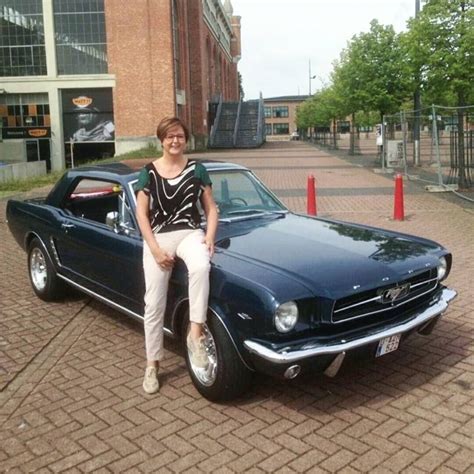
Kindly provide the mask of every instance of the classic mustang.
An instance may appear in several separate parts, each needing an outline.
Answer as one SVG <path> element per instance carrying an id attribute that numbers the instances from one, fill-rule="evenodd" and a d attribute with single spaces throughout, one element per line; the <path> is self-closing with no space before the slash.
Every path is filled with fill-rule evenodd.
<path id="1" fill-rule="evenodd" d="M 185 350 L 186 360 L 193 383 L 202 395 L 212 400 L 230 399 L 244 391 L 255 371 L 292 379 L 305 370 L 316 369 L 331 376 L 336 374 L 346 356 L 363 353 L 377 358 L 396 349 L 412 331 L 428 335 L 457 293 L 441 284 L 451 269 L 452 258 L 446 249 L 433 241 L 369 227 L 291 213 L 246 167 L 228 163 L 204 162 L 211 177 L 220 220 L 212 266 L 209 311 L 205 334 L 210 363 L 206 369 L 193 367 Z M 17 241 L 27 252 L 29 275 L 34 292 L 43 300 L 61 297 L 64 283 L 70 285 L 133 317 L 142 320 L 144 285 L 142 271 L 142 241 L 134 213 L 136 199 L 133 187 L 139 173 L 124 162 L 69 170 L 44 199 L 10 200 L 7 206 L 8 226 Z M 187 272 L 183 262 L 178 260 L 171 278 L 165 324 L 165 333 L 182 340 L 188 323 Z"/>

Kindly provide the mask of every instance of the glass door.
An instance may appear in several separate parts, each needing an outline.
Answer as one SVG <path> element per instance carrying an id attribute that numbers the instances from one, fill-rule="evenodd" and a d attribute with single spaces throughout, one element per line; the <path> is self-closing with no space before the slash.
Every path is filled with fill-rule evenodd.
<path id="1" fill-rule="evenodd" d="M 25 140 L 26 152 L 27 161 L 30 162 L 35 161 L 39 161 L 40 159 L 39 144 L 37 139 L 33 140 Z"/>

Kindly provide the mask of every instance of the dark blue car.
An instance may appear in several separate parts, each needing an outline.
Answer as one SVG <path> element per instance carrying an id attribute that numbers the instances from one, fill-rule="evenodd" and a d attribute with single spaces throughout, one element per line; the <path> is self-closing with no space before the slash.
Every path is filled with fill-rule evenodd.
<path id="1" fill-rule="evenodd" d="M 252 373 L 260 372 L 290 379 L 307 370 L 318 370 L 334 377 L 347 355 L 364 353 L 376 358 L 396 349 L 412 331 L 428 335 L 457 293 L 441 284 L 450 272 L 452 257 L 448 251 L 434 241 L 369 227 L 291 213 L 246 167 L 227 163 L 204 162 L 213 182 L 214 196 L 219 208 L 220 220 L 212 266 L 208 321 L 205 332 L 210 364 L 206 369 L 193 367 L 186 353 L 186 361 L 194 384 L 202 395 L 212 400 L 230 399 L 241 393 L 250 382 Z M 133 188 L 138 172 L 124 163 L 69 170 L 45 198 L 8 202 L 7 217 L 10 231 L 28 254 L 28 268 L 33 290 L 41 299 L 49 300 L 61 297 L 66 283 L 135 318 L 142 320 L 144 286 L 142 270 L 142 241 L 135 217 L 135 196 Z M 165 325 L 167 335 L 182 339 L 188 320 L 187 272 L 183 262 L 178 261 L 171 279 Z"/>

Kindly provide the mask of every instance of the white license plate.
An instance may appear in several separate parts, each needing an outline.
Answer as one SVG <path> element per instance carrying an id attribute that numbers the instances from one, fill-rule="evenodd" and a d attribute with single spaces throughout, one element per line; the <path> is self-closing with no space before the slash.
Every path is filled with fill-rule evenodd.
<path id="1" fill-rule="evenodd" d="M 398 349 L 401 336 L 402 335 L 398 334 L 392 336 L 381 339 L 379 342 L 375 357 L 379 357 L 386 354 Z"/>

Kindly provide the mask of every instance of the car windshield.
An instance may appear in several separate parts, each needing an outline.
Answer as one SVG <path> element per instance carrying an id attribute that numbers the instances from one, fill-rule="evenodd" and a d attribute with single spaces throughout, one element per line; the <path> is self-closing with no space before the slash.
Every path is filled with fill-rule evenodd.
<path id="1" fill-rule="evenodd" d="M 243 170 L 237 170 L 233 171 L 210 171 L 210 175 L 213 189 L 213 195 L 219 210 L 219 218 L 237 218 L 248 217 L 272 213 L 287 212 L 286 208 L 251 172 Z"/>

